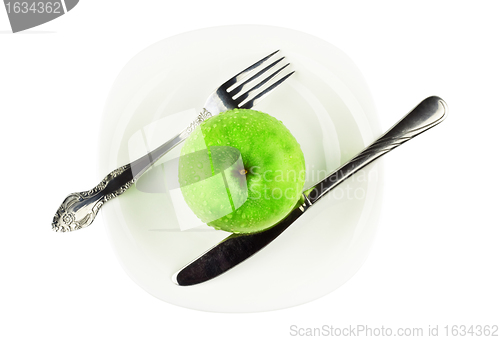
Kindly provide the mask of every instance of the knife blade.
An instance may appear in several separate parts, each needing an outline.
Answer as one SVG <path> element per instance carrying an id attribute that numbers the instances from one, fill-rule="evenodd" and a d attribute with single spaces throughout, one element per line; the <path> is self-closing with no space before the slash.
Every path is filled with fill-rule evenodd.
<path id="1" fill-rule="evenodd" d="M 316 184 L 303 192 L 301 199 L 296 208 L 283 220 L 271 228 L 264 231 L 252 234 L 232 234 L 175 273 L 171 279 L 180 286 L 188 286 L 205 282 L 218 276 L 244 261 L 268 245 L 282 233 L 320 199 L 353 174 L 378 158 L 421 133 L 435 126 L 444 120 L 447 114 L 447 106 L 443 99 L 433 96 L 425 99 L 383 135 L 338 169 Z"/>

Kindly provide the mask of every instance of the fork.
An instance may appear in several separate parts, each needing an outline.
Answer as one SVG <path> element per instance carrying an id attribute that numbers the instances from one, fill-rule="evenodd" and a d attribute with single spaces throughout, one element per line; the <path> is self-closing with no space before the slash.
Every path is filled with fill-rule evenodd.
<path id="1" fill-rule="evenodd" d="M 294 71 L 290 72 L 273 83 L 268 83 L 284 73 L 281 72 L 290 64 L 279 65 L 284 56 L 264 67 L 262 65 L 280 50 L 277 50 L 242 71 L 224 83 L 208 96 L 203 109 L 196 119 L 177 135 L 154 150 L 134 161 L 112 171 L 95 187 L 88 191 L 73 193 L 67 196 L 55 214 L 52 224 L 52 230 L 59 232 L 73 231 L 86 227 L 92 223 L 103 204 L 113 198 L 122 194 L 132 186 L 145 171 L 164 155 L 188 137 L 196 127 L 213 115 L 236 108 L 250 109 L 294 73 Z M 267 83 L 271 84 L 265 88 L 261 88 Z"/>

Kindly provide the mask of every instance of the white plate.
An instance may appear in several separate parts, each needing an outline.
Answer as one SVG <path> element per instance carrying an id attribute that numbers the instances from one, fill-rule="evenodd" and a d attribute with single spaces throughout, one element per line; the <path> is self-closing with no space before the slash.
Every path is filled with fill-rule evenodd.
<path id="1" fill-rule="evenodd" d="M 356 154 L 380 134 L 374 106 L 368 89 L 358 69 L 343 52 L 326 42 L 304 33 L 276 27 L 240 25 L 211 28 L 187 33 L 163 40 L 142 51 L 128 63 L 118 77 L 109 95 L 102 122 L 99 165 L 101 177 L 180 131 L 201 109 L 208 94 L 226 80 L 257 60 L 279 48 L 297 72 L 279 88 L 255 107 L 283 121 L 301 145 L 307 164 L 307 188 Z M 319 202 L 270 245 L 248 260 L 221 276 L 206 283 L 188 287 L 177 287 L 171 279 L 173 273 L 204 251 L 226 237 L 227 233 L 205 227 L 181 231 L 169 193 L 163 192 L 154 193 L 147 189 L 147 180 L 140 181 L 142 188 L 133 187 L 125 194 L 107 203 L 103 209 L 106 228 L 115 251 L 123 267 L 133 280 L 146 291 L 166 302 L 198 310 L 224 312 L 249 312 L 279 309 L 301 304 L 323 296 L 339 287 L 359 269 L 367 255 L 376 230 L 381 194 L 381 169 L 379 162 L 344 183 Z M 158 185 L 158 178 L 151 171 L 149 184 Z M 179 147 L 159 162 L 178 156 Z"/>

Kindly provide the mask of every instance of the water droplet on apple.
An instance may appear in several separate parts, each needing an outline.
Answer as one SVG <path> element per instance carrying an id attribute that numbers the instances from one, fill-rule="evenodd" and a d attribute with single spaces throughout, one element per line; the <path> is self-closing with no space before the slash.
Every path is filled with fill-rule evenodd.
<path id="1" fill-rule="evenodd" d="M 198 161 L 197 166 L 199 169 L 203 168 L 203 165 L 200 161 L 199 163 Z"/>

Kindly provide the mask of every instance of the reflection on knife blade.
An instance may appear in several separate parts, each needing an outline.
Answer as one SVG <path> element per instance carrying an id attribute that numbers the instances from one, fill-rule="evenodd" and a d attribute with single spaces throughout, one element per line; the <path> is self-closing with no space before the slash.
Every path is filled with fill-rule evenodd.
<path id="1" fill-rule="evenodd" d="M 183 286 L 194 285 L 206 281 L 219 275 L 230 269 L 253 255 L 266 246 L 277 237 L 298 218 L 304 213 L 298 207 L 276 226 L 261 232 L 250 234 L 233 234 L 203 254 L 174 275 L 173 279 L 176 284 Z M 238 251 L 233 250 L 238 249 Z"/>
<path id="2" fill-rule="evenodd" d="M 201 283 L 216 277 L 237 265 L 250 257 L 266 246 L 282 233 L 310 207 L 321 198 L 350 176 L 376 159 L 419 134 L 431 128 L 445 119 L 447 112 L 446 103 L 439 97 L 433 96 L 424 100 L 387 132 L 353 158 L 323 180 L 304 192 L 300 203 L 286 218 L 270 229 L 254 234 L 234 234 L 228 237 L 174 274 L 173 281 L 180 286 L 187 286 Z"/>

